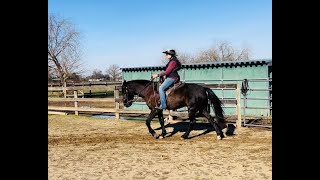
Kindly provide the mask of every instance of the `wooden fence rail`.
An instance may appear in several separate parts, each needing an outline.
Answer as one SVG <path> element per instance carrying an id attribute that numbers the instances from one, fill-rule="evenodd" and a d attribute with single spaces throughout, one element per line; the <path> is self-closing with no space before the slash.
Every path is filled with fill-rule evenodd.
<path id="1" fill-rule="evenodd" d="M 48 101 L 61 102 L 114 102 L 116 101 L 115 98 L 48 98 Z"/>

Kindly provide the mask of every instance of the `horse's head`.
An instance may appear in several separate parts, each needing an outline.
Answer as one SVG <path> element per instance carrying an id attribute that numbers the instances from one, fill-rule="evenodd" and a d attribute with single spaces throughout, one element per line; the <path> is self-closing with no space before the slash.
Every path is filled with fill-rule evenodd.
<path id="1" fill-rule="evenodd" d="M 126 107 L 130 107 L 132 105 L 134 97 L 134 93 L 132 87 L 130 87 L 130 83 L 125 80 L 124 81 L 122 85 L 122 90 L 123 102 Z"/>

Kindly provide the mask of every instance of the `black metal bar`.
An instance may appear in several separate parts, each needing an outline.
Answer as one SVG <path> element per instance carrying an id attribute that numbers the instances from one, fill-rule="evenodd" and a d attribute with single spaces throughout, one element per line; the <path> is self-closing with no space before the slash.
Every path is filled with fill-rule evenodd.
<path id="1" fill-rule="evenodd" d="M 272 98 L 247 98 L 245 99 L 252 100 L 272 100 Z M 243 99 L 245 98 L 240 98 Z"/>
<path id="2" fill-rule="evenodd" d="M 260 91 L 271 91 L 273 90 L 269 88 L 269 89 L 255 88 L 249 88 L 249 90 Z"/>

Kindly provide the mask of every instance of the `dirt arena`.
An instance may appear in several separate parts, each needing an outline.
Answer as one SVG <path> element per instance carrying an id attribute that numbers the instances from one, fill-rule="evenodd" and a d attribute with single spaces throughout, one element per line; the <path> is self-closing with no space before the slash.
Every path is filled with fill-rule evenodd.
<path id="1" fill-rule="evenodd" d="M 122 180 L 131 179 L 205 179 L 222 180 L 226 179 L 235 180 L 240 179 L 247 180 L 272 179 L 272 131 L 267 129 L 259 128 L 246 128 L 236 129 L 234 136 L 227 136 L 222 140 L 217 140 L 216 135 L 211 125 L 206 123 L 198 123 L 190 135 L 191 139 L 183 140 L 179 138 L 186 130 L 188 122 L 175 121 L 165 125 L 169 136 L 172 131 L 173 135 L 162 139 L 155 139 L 150 135 L 144 121 L 113 120 L 70 115 L 66 116 L 54 115 L 48 115 L 48 179 L 53 180 L 112 179 Z M 160 133 L 158 120 L 154 120 L 151 124 L 158 134 Z"/>

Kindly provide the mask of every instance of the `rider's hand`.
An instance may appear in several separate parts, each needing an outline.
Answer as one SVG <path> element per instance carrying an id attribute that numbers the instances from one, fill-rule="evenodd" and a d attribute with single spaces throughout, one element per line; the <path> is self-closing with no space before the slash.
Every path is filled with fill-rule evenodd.
<path id="1" fill-rule="evenodd" d="M 153 74 L 152 77 L 152 79 L 154 79 L 158 77 L 158 74 Z"/>

